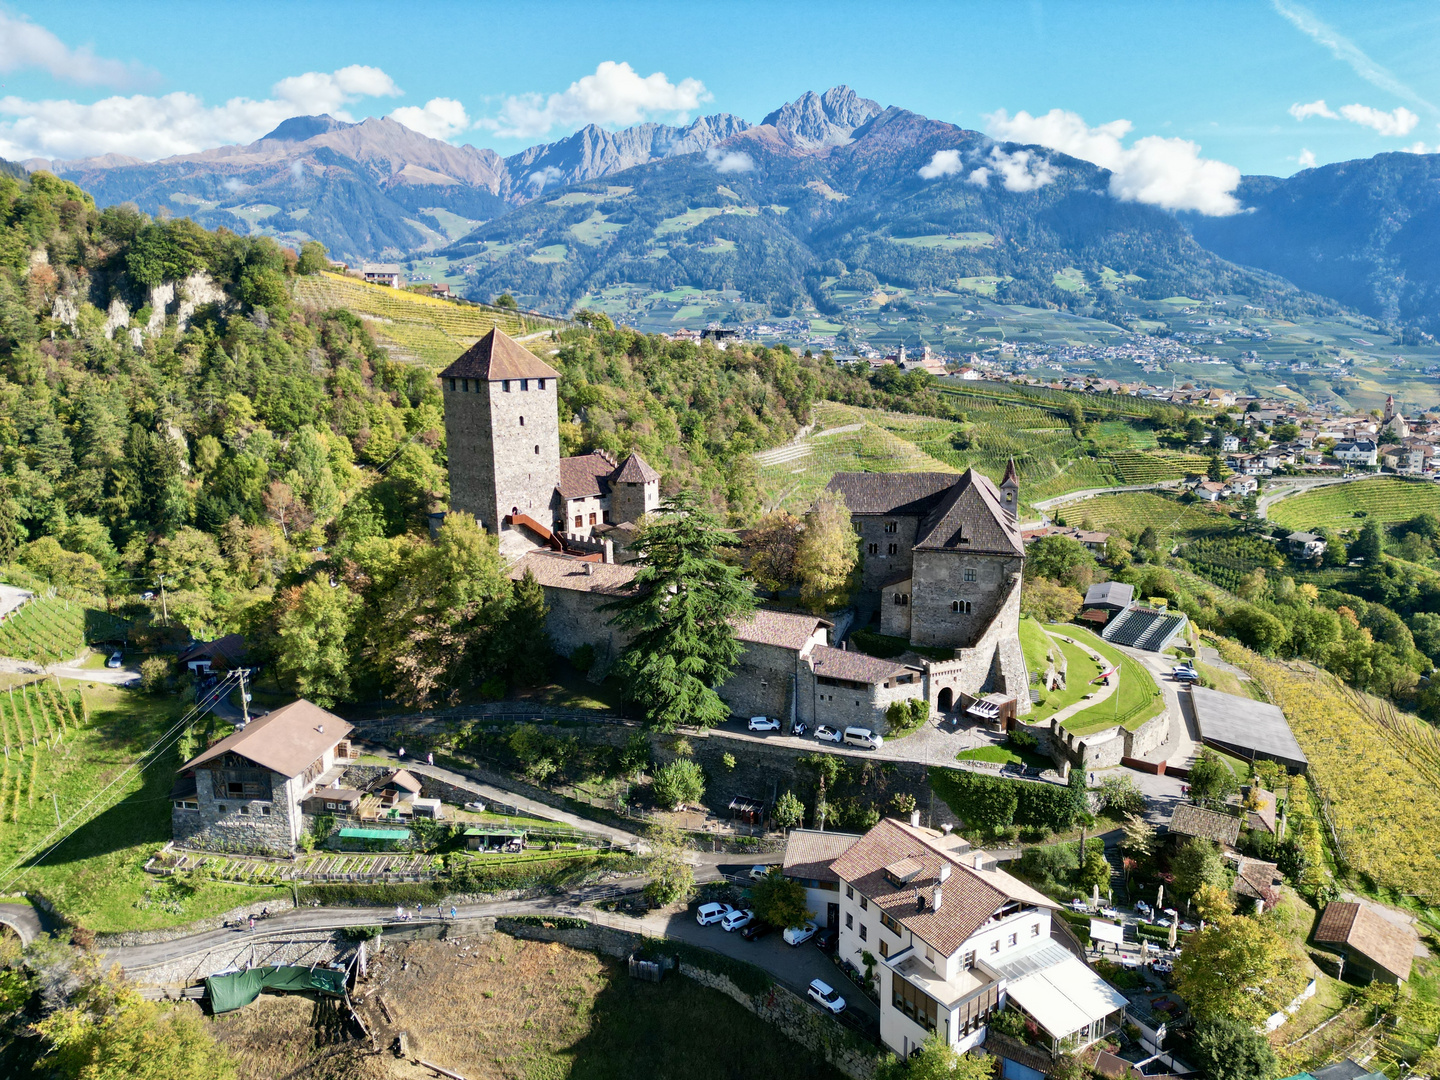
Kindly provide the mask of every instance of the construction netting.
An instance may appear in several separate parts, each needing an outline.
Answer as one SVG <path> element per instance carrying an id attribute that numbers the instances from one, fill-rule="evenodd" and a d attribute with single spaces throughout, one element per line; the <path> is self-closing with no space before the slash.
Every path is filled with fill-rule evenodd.
<path id="1" fill-rule="evenodd" d="M 207 989 L 213 1012 L 217 1014 L 240 1008 L 255 1001 L 264 990 L 290 992 L 313 991 L 339 997 L 345 993 L 346 972 L 320 967 L 313 968 L 294 966 L 263 966 L 229 974 L 206 978 Z"/>

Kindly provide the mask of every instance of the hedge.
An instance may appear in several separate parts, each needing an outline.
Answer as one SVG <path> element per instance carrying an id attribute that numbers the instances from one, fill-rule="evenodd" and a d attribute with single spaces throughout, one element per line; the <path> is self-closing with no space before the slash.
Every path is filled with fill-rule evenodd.
<path id="1" fill-rule="evenodd" d="M 1012 824 L 1058 832 L 1067 829 L 1085 808 L 1083 790 L 1045 782 L 1025 781 L 993 776 L 965 770 L 934 768 L 930 774 L 931 787 L 956 814 L 972 827 L 1000 830 Z"/>
<path id="2" fill-rule="evenodd" d="M 585 919 L 569 917 L 517 916 L 504 916 L 498 922 L 502 925 L 530 926 L 557 929 L 575 930 L 592 928 L 593 924 Z"/>

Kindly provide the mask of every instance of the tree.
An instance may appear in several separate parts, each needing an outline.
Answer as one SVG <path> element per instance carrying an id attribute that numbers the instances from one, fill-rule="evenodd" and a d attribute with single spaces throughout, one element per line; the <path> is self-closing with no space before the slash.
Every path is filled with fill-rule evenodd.
<path id="1" fill-rule="evenodd" d="M 314 275 L 329 269 L 330 261 L 328 257 L 328 249 L 321 242 L 312 240 L 302 244 L 295 272 L 300 275 Z"/>
<path id="2" fill-rule="evenodd" d="M 763 517 L 747 535 L 745 543 L 745 566 L 752 580 L 761 588 L 771 592 L 783 592 L 796 584 L 796 559 L 804 529 L 803 522 L 793 515 L 783 511 L 776 511 Z"/>
<path id="3" fill-rule="evenodd" d="M 538 684 L 548 675 L 553 651 L 546 629 L 547 606 L 543 588 L 528 567 L 521 580 L 515 584 L 512 599 L 503 629 L 504 639 L 510 654 L 509 672 L 516 685 L 527 686 Z"/>
<path id="4" fill-rule="evenodd" d="M 1229 877 L 1221 862 L 1216 845 L 1211 841 L 1193 836 L 1181 845 L 1171 860 L 1171 866 L 1175 887 L 1181 895 L 1193 897 L 1202 886 L 1207 885 L 1228 891 Z"/>
<path id="5" fill-rule="evenodd" d="M 1062 535 L 1049 535 L 1036 540 L 1027 550 L 1025 564 L 1026 577 L 1041 577 L 1068 584 L 1076 588 L 1087 588 L 1092 582 L 1096 563 L 1094 558 L 1083 544 L 1071 537 Z"/>
<path id="6" fill-rule="evenodd" d="M 349 698 L 355 666 L 347 644 L 358 599 L 343 585 L 333 588 L 312 580 L 297 588 L 285 588 L 276 597 L 275 633 L 279 643 L 275 650 L 276 675 L 298 695 L 326 709 Z"/>
<path id="7" fill-rule="evenodd" d="M 1248 604 L 1238 605 L 1225 619 L 1226 632 L 1254 651 L 1266 654 L 1273 654 L 1285 644 L 1289 637 L 1289 631 L 1282 621 L 1261 608 Z"/>
<path id="8" fill-rule="evenodd" d="M 1210 455 L 1209 462 L 1207 468 L 1207 479 L 1211 481 L 1218 482 L 1222 480 L 1224 476 L 1224 468 L 1220 458 L 1216 455 Z"/>
<path id="9" fill-rule="evenodd" d="M 792 791 L 788 790 L 778 798 L 772 814 L 774 821 L 784 829 L 797 828 L 803 825 L 804 819 L 804 804 Z"/>
<path id="10" fill-rule="evenodd" d="M 687 861 L 681 834 L 673 828 L 659 827 L 651 830 L 648 838 L 651 852 L 648 868 L 651 877 L 644 889 L 644 895 L 651 905 L 657 907 L 688 903 L 695 890 L 693 869 Z"/>
<path id="11" fill-rule="evenodd" d="M 1349 549 L 1349 556 L 1352 560 L 1359 559 L 1368 567 L 1378 566 L 1383 560 L 1384 535 L 1380 524 L 1375 518 L 1366 521 L 1359 536 Z"/>
<path id="12" fill-rule="evenodd" d="M 513 310 L 518 309 L 518 303 L 513 295 L 506 293 L 502 293 L 493 300 L 494 306 Z"/>
<path id="13" fill-rule="evenodd" d="M 1216 808 L 1220 806 L 1239 789 L 1239 782 L 1227 763 L 1211 749 L 1205 748 L 1201 752 L 1191 770 L 1189 779 L 1190 797 L 1194 802 Z"/>
<path id="14" fill-rule="evenodd" d="M 1079 884 L 1086 889 L 1107 887 L 1111 874 L 1111 866 L 1104 856 L 1103 842 L 1096 841 L 1097 846 L 1087 846 L 1078 878 Z"/>
<path id="15" fill-rule="evenodd" d="M 806 889 L 797 881 L 786 877 L 777 866 L 750 888 L 751 905 L 758 918 L 774 927 L 784 928 L 802 925 L 807 920 L 816 914 L 806 908 Z"/>
<path id="16" fill-rule="evenodd" d="M 1125 815 L 1124 837 L 1121 842 L 1121 848 L 1123 852 L 1137 859 L 1146 859 L 1153 855 L 1158 848 L 1159 840 L 1155 828 L 1139 814 L 1129 813 Z"/>
<path id="17" fill-rule="evenodd" d="M 1203 921 L 1210 922 L 1233 914 L 1235 906 L 1230 889 L 1207 881 L 1196 890 L 1192 902 L 1196 912 Z"/>
<path id="18" fill-rule="evenodd" d="M 169 665 L 163 657 L 150 657 L 140 663 L 141 687 L 144 692 L 152 694 L 158 693 L 164 690 L 169 670 Z"/>
<path id="19" fill-rule="evenodd" d="M 749 585 L 717 555 L 728 539 L 713 514 L 688 493 L 681 492 L 662 509 L 663 517 L 642 529 L 633 546 L 641 561 L 632 592 L 601 609 L 613 612 L 612 623 L 632 636 L 620 660 L 620 674 L 631 698 L 641 705 L 650 724 L 661 731 L 672 731 L 681 724 L 709 727 L 727 720 L 730 711 L 714 689 L 730 675 L 743 650 L 731 622 L 753 614 L 755 602 Z"/>
<path id="20" fill-rule="evenodd" d="M 72 1080 L 148 1080 L 233 1080 L 237 1069 L 228 1051 L 215 1042 L 198 1013 L 147 1001 L 132 987 L 113 977 L 91 973 L 66 1008 L 56 1010 L 33 1028 L 46 1041 L 41 1063 L 46 1075 Z"/>
<path id="21" fill-rule="evenodd" d="M 1083 595 L 1075 589 L 1043 577 L 1025 579 L 1022 587 L 1021 604 L 1022 613 L 1030 616 L 1041 622 L 1064 622 L 1072 620 L 1083 605 Z"/>
<path id="22" fill-rule="evenodd" d="M 1303 967 L 1287 939 L 1277 932 L 1269 919 L 1231 915 L 1217 920 L 1214 924 L 1190 936 L 1177 963 L 1175 973 L 1176 989 L 1198 1019 L 1230 1019 L 1256 1028 L 1269 1016 L 1289 1004 L 1306 982 Z"/>
<path id="23" fill-rule="evenodd" d="M 1100 803 L 1100 808 L 1108 812 L 1130 815 L 1142 813 L 1145 808 L 1144 796 L 1131 776 L 1126 773 L 1108 776 L 1101 783 L 1098 795 Z"/>
<path id="24" fill-rule="evenodd" d="M 1203 1080 L 1269 1080 L 1283 1071 L 1268 1040 L 1252 1027 L 1232 1019 L 1214 1018 L 1198 1022 L 1191 1037 L 1189 1057 L 1198 1069 Z"/>
<path id="25" fill-rule="evenodd" d="M 938 1033 L 932 1033 L 918 1050 L 905 1060 L 891 1056 L 874 1073 L 875 1080 L 991 1080 L 995 1073 L 995 1057 L 987 1055 L 958 1054 Z"/>
<path id="26" fill-rule="evenodd" d="M 652 791 L 657 805 L 677 809 L 683 804 L 699 802 L 705 791 L 704 775 L 700 765 L 692 760 L 678 758 L 656 770 L 652 783 Z"/>
<path id="27" fill-rule="evenodd" d="M 859 560 L 858 549 L 859 539 L 851 523 L 850 515 L 842 496 L 832 491 L 821 495 L 813 511 L 806 516 L 805 529 L 795 554 L 794 571 L 800 585 L 802 604 L 817 614 L 842 606 L 848 597 L 853 583 L 852 579 Z"/>

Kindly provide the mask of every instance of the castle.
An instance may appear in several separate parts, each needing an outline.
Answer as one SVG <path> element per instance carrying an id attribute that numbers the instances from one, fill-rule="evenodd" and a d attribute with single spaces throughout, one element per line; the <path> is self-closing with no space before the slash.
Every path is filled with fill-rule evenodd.
<path id="1" fill-rule="evenodd" d="M 1018 635 L 1024 548 L 1016 520 L 1020 486 L 1012 462 L 999 486 L 979 473 L 835 474 L 828 488 L 843 497 L 862 545 L 863 563 L 857 608 L 880 611 L 880 630 L 926 650 L 883 660 L 829 644 L 829 620 L 765 608 L 734 628 L 747 650 L 720 694 L 736 715 L 764 714 L 806 723 L 859 724 L 885 730 L 885 709 L 896 700 L 921 697 L 941 713 L 961 710 L 993 721 L 1029 711 L 1028 676 Z M 636 567 L 622 564 L 627 540 L 642 517 L 658 508 L 660 475 L 636 453 L 621 461 L 601 451 L 565 458 L 559 456 L 558 371 L 498 330 L 493 330 L 440 374 L 445 406 L 452 512 L 472 513 L 483 528 L 498 535 L 514 580 L 532 572 L 547 594 L 549 635 L 562 654 L 590 644 L 603 663 L 624 648 L 624 639 L 601 608 L 631 587 Z"/>

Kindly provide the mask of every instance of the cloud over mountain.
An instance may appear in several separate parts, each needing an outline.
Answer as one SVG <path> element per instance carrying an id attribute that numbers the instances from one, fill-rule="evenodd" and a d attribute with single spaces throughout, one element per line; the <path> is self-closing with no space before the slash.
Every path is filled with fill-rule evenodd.
<path id="1" fill-rule="evenodd" d="M 507 97 L 497 118 L 482 121 L 482 126 L 492 128 L 502 137 L 537 137 L 558 127 L 573 129 L 587 124 L 610 125 L 632 125 L 658 114 L 676 114 L 677 122 L 686 122 L 689 113 L 713 97 L 701 81 L 690 77 L 673 84 L 662 71 L 642 77 L 626 62 L 602 61 L 593 73 L 573 82 L 566 90 L 545 96 L 537 93 Z"/>
<path id="2" fill-rule="evenodd" d="M 1075 112 L 1053 109 L 1040 117 L 1021 111 L 1012 118 L 1003 109 L 986 117 L 986 132 L 1000 140 L 1046 146 L 1096 164 L 1110 171 L 1109 193 L 1117 199 L 1150 204 L 1173 210 L 1190 210 L 1214 217 L 1237 213 L 1242 208 L 1233 194 L 1241 179 L 1240 170 L 1226 163 L 1201 157 L 1199 144 L 1178 137 L 1145 136 L 1127 148 L 1121 141 L 1134 128 L 1129 120 L 1116 120 L 1092 128 Z"/>
<path id="3" fill-rule="evenodd" d="M 421 134 L 437 139 L 446 140 L 465 131 L 473 125 L 462 103 L 454 99 L 437 97 L 427 102 L 423 107 L 407 106 L 397 108 L 389 114 L 390 118 Z"/>

